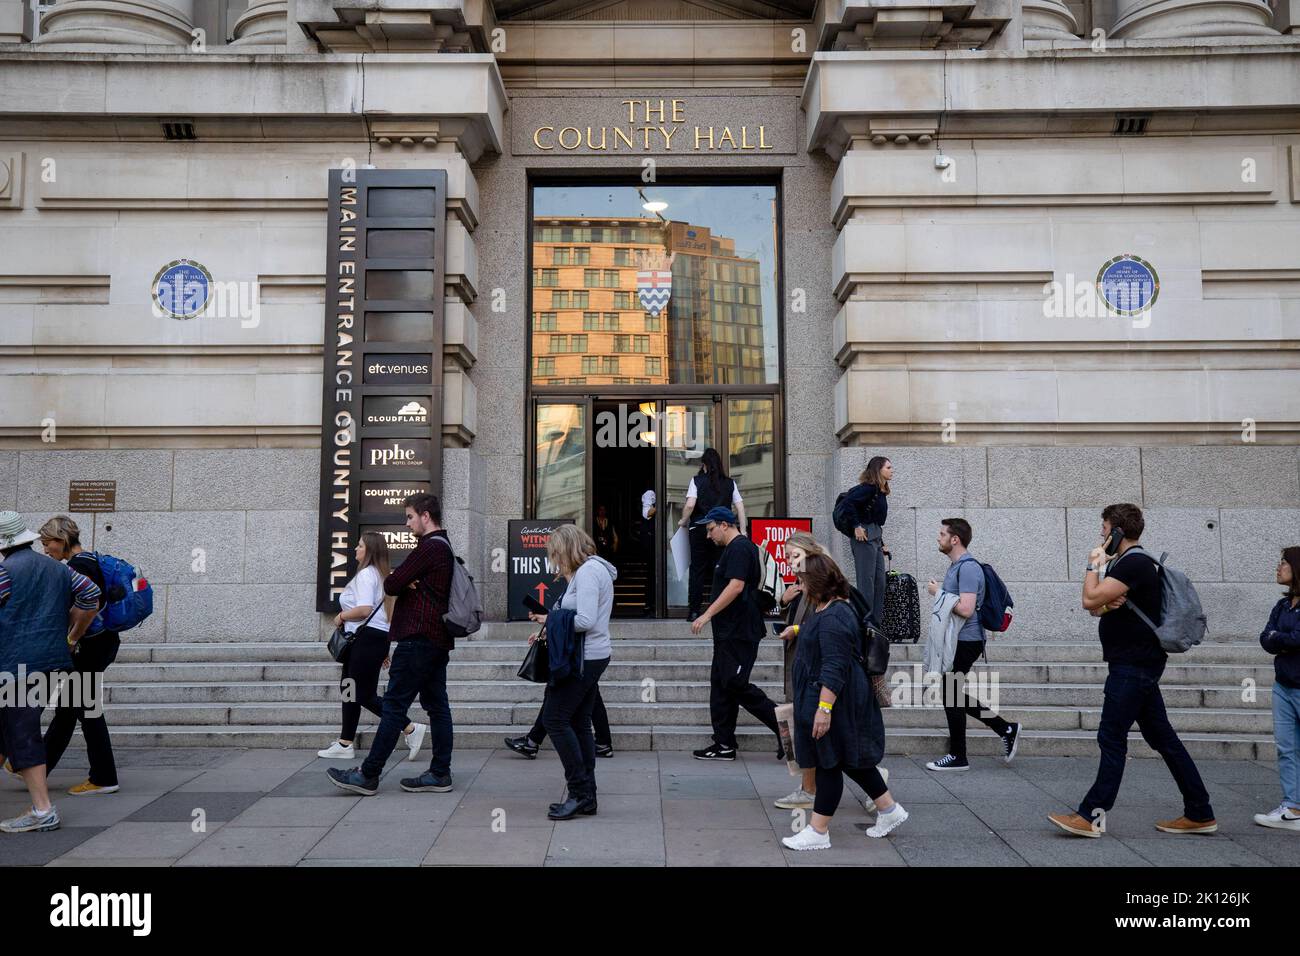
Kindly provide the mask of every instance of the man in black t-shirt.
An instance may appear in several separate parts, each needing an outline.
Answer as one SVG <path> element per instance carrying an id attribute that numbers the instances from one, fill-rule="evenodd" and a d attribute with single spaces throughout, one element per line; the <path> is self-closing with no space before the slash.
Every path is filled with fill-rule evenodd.
<path id="1" fill-rule="evenodd" d="M 706 526 L 709 540 L 722 550 L 714 570 L 712 586 L 713 602 L 691 625 L 692 633 L 699 634 L 707 622 L 713 625 L 714 650 L 711 677 L 710 709 L 714 743 L 705 749 L 692 752 L 695 758 L 707 760 L 734 760 L 736 755 L 735 731 L 739 710 L 742 706 L 778 736 L 778 759 L 783 755 L 775 713 L 775 703 L 749 680 L 763 633 L 763 618 L 755 598 L 760 581 L 760 561 L 757 546 L 738 531 L 736 514 L 722 506 L 713 508 L 695 524 Z"/>
<path id="2" fill-rule="evenodd" d="M 1158 682 L 1168 658 L 1153 630 L 1126 604 L 1133 603 L 1158 626 L 1161 620 L 1162 588 L 1159 565 L 1137 544 L 1145 524 L 1140 508 L 1129 503 L 1108 506 L 1102 513 L 1102 543 L 1090 553 L 1083 586 L 1082 606 L 1099 619 L 1099 635 L 1108 672 L 1098 734 L 1101 756 L 1097 778 L 1075 814 L 1049 814 L 1050 821 L 1070 834 L 1098 838 L 1105 830 L 1105 816 L 1115 804 L 1124 770 L 1129 732 L 1135 721 L 1145 741 L 1164 758 L 1184 798 L 1183 816 L 1154 824 L 1159 831 L 1180 834 L 1217 832 L 1209 796 L 1193 760 L 1170 724 Z M 1099 571 L 1109 557 L 1104 579 Z"/>

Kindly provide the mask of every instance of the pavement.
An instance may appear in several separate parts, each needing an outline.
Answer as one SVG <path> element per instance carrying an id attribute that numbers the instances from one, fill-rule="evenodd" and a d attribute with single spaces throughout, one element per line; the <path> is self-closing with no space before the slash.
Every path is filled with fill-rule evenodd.
<path id="1" fill-rule="evenodd" d="M 1274 808 L 1281 799 L 1274 765 L 1252 761 L 1198 761 L 1221 827 L 1213 836 L 1167 835 L 1154 830 L 1154 821 L 1180 815 L 1179 794 L 1161 760 L 1129 759 L 1121 794 L 1102 839 L 1084 840 L 1059 832 L 1045 820 L 1046 813 L 1072 809 L 1094 779 L 1095 758 L 1020 757 L 1009 767 L 992 758 L 974 758 L 971 772 L 939 775 L 924 770 L 925 757 L 887 756 L 891 791 L 912 816 L 885 840 L 868 839 L 862 831 L 872 823 L 851 783 L 832 826 L 832 849 L 799 853 L 783 849 L 779 839 L 795 830 L 799 813 L 775 809 L 771 801 L 793 790 L 797 782 L 771 754 L 744 753 L 735 763 L 706 763 L 679 752 L 622 752 L 598 761 L 599 815 L 558 823 L 546 820 L 546 806 L 564 796 L 560 760 L 548 749 L 532 762 L 504 750 L 463 750 L 453 756 L 453 792 L 409 794 L 399 790 L 397 778 L 419 774 L 428 764 L 390 760 L 378 796 L 362 797 L 340 791 L 325 778 L 326 767 L 351 767 L 355 762 L 318 759 L 312 751 L 260 749 L 121 748 L 117 753 L 122 791 L 111 795 L 73 798 L 63 791 L 85 778 L 85 752 L 69 751 L 50 783 L 64 826 L 48 833 L 0 834 L 0 866 L 414 866 L 418 865 L 741 866 L 834 865 L 879 866 L 1300 866 L 1300 834 L 1260 828 L 1251 815 Z M 0 815 L 13 817 L 29 805 L 20 780 L 0 773 Z"/>

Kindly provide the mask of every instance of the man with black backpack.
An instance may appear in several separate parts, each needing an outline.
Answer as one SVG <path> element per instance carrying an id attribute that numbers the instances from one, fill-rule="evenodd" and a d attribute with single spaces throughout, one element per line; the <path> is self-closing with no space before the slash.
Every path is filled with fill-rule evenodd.
<path id="1" fill-rule="evenodd" d="M 391 656 L 388 686 L 383 699 L 383 713 L 366 760 L 358 768 L 326 770 L 331 780 L 339 788 L 367 796 L 377 793 L 380 776 L 403 728 L 408 725 L 407 712 L 417 695 L 429 716 L 432 757 L 430 768 L 418 777 L 400 780 L 401 789 L 410 792 L 446 792 L 452 789 L 450 766 L 453 742 L 453 723 L 446 686 L 447 667 L 454 640 L 445 620 L 451 602 L 456 561 L 446 532 L 441 525 L 441 508 L 438 496 L 422 492 L 404 499 L 408 527 L 418 538 L 418 545 L 384 581 L 384 592 L 397 597 L 388 635 L 397 645 Z"/>
<path id="2" fill-rule="evenodd" d="M 984 707 L 979 700 L 968 697 L 965 691 L 965 676 L 984 651 L 985 635 L 980 613 L 988 593 L 986 578 L 987 569 L 967 551 L 973 533 L 970 524 L 963 518 L 942 519 L 937 548 L 952 562 L 942 584 L 932 580 L 928 583 L 928 591 L 933 597 L 941 590 L 958 597 L 952 613 L 962 620 L 958 633 L 956 651 L 950 671 L 944 674 L 944 708 L 950 736 L 949 754 L 926 764 L 927 769 L 940 772 L 969 771 L 966 746 L 966 715 L 975 717 L 1000 736 L 1002 741 L 1005 762 L 1010 763 L 1017 751 L 1021 727 L 1020 723 L 1008 723 L 992 709 Z"/>
<path id="3" fill-rule="evenodd" d="M 1138 544 L 1145 525 L 1141 508 L 1132 504 L 1113 504 L 1102 511 L 1102 542 L 1089 555 L 1082 591 L 1082 607 L 1099 618 L 1099 635 L 1108 671 L 1098 735 L 1101 757 L 1096 780 L 1075 813 L 1048 815 L 1052 823 L 1074 836 L 1098 838 L 1104 831 L 1105 816 L 1115 804 L 1124 771 L 1129 731 L 1136 721 L 1144 740 L 1161 755 L 1178 785 L 1184 800 L 1184 816 L 1154 824 L 1159 831 L 1178 834 L 1208 834 L 1218 831 L 1207 790 L 1192 759 L 1170 723 L 1159 686 L 1168 655 L 1157 633 L 1164 617 L 1162 571 L 1160 564 Z"/>

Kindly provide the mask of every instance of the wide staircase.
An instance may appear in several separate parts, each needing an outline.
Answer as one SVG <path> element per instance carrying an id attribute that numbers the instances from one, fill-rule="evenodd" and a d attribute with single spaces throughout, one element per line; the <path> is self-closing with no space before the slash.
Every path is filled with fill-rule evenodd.
<path id="1" fill-rule="evenodd" d="M 330 660 L 322 642 L 135 644 L 128 634 L 116 663 L 106 672 L 108 719 L 118 746 L 205 746 L 321 748 L 339 732 L 339 667 Z M 707 636 L 694 637 L 683 621 L 615 620 L 613 659 L 600 684 L 618 750 L 681 750 L 704 746 L 709 739 L 708 699 L 711 643 Z M 981 661 L 971 674 L 991 693 L 995 685 L 1002 714 L 1025 725 L 1020 754 L 1094 756 L 1106 672 L 1097 642 L 1049 643 L 1000 636 L 989 642 L 988 665 Z M 1252 639 L 1204 645 L 1171 659 L 1161 682 L 1171 721 L 1195 757 L 1273 760 L 1270 659 Z M 543 688 L 516 678 L 530 625 L 490 623 L 471 639 L 460 640 L 449 665 L 448 688 L 452 703 L 457 748 L 498 748 L 504 736 L 522 733 L 535 718 Z M 943 754 L 947 736 L 942 709 L 924 705 L 919 679 L 922 645 L 894 645 L 889 676 L 899 703 L 885 711 L 888 752 L 925 756 Z M 781 646 L 770 636 L 762 642 L 752 679 L 778 702 L 782 695 Z M 775 737 L 742 710 L 739 732 L 742 749 L 775 750 Z M 1000 754 L 1000 742 L 973 719 L 968 721 L 971 754 Z M 1133 756 L 1153 756 L 1135 729 L 1129 742 Z M 376 720 L 367 712 L 360 727 L 363 745 Z"/>

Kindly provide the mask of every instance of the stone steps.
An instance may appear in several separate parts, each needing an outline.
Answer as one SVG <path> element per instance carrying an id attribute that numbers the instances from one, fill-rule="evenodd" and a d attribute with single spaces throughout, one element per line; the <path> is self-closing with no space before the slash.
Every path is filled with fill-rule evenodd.
<path id="1" fill-rule="evenodd" d="M 107 709 L 114 736 L 123 745 L 321 747 L 337 732 L 339 669 L 319 642 L 224 642 L 153 644 L 126 642 L 107 674 Z M 683 621 L 615 621 L 614 659 L 601 682 L 618 749 L 691 749 L 707 741 L 711 640 L 691 635 Z M 995 679 L 1002 714 L 1028 727 L 1020 752 L 1030 755 L 1093 755 L 1106 671 L 1096 641 L 1035 641 L 1024 636 L 1014 642 L 1003 637 L 990 641 L 988 666 L 981 662 L 972 673 L 974 678 Z M 1171 661 L 1161 682 L 1172 722 L 1197 756 L 1271 757 L 1271 663 L 1253 640 L 1211 642 Z M 460 641 L 450 663 L 448 687 L 457 729 L 457 747 L 498 747 L 503 736 L 521 734 L 536 716 L 543 688 L 518 680 L 516 673 L 532 625 L 489 623 L 473 639 Z M 946 748 L 946 724 L 938 707 L 894 706 L 886 714 L 890 752 L 932 755 Z M 890 677 L 896 692 L 917 688 L 904 702 L 919 700 L 923 644 L 893 645 Z M 782 694 L 782 645 L 770 638 L 761 644 L 752 679 L 775 699 Z M 771 747 L 771 733 L 742 711 L 739 733 L 759 751 Z M 972 720 L 971 752 L 996 755 L 1000 743 Z M 1138 735 L 1133 734 L 1133 755 L 1150 754 Z M 363 713 L 362 738 L 373 730 L 374 717 Z"/>
<path id="2" fill-rule="evenodd" d="M 305 749 L 325 747 L 338 733 L 337 723 L 308 726 L 272 725 L 234 725 L 194 727 L 179 725 L 141 725 L 113 729 L 114 740 L 123 747 L 202 746 Z M 711 739 L 709 726 L 650 726 L 614 726 L 613 735 L 615 750 L 686 750 L 702 747 Z M 1196 759 L 1268 760 L 1276 759 L 1272 735 L 1187 733 L 1181 739 Z M 1088 731 L 1027 731 L 1020 748 L 1021 756 L 1097 756 L 1095 733 Z M 887 730 L 886 753 L 929 757 L 942 755 L 948 742 L 945 730 L 922 731 L 896 728 Z M 455 747 L 465 749 L 501 748 L 502 737 L 520 734 L 524 728 L 509 725 L 461 727 L 455 733 Z M 742 726 L 736 731 L 741 750 L 774 753 L 772 735 L 765 728 Z M 972 731 L 967 748 L 972 755 L 994 756 L 1000 754 L 1000 742 L 989 733 Z M 1130 735 L 1129 752 L 1132 757 L 1155 757 L 1136 732 Z M 368 747 L 370 730 L 358 732 L 359 747 Z"/>

